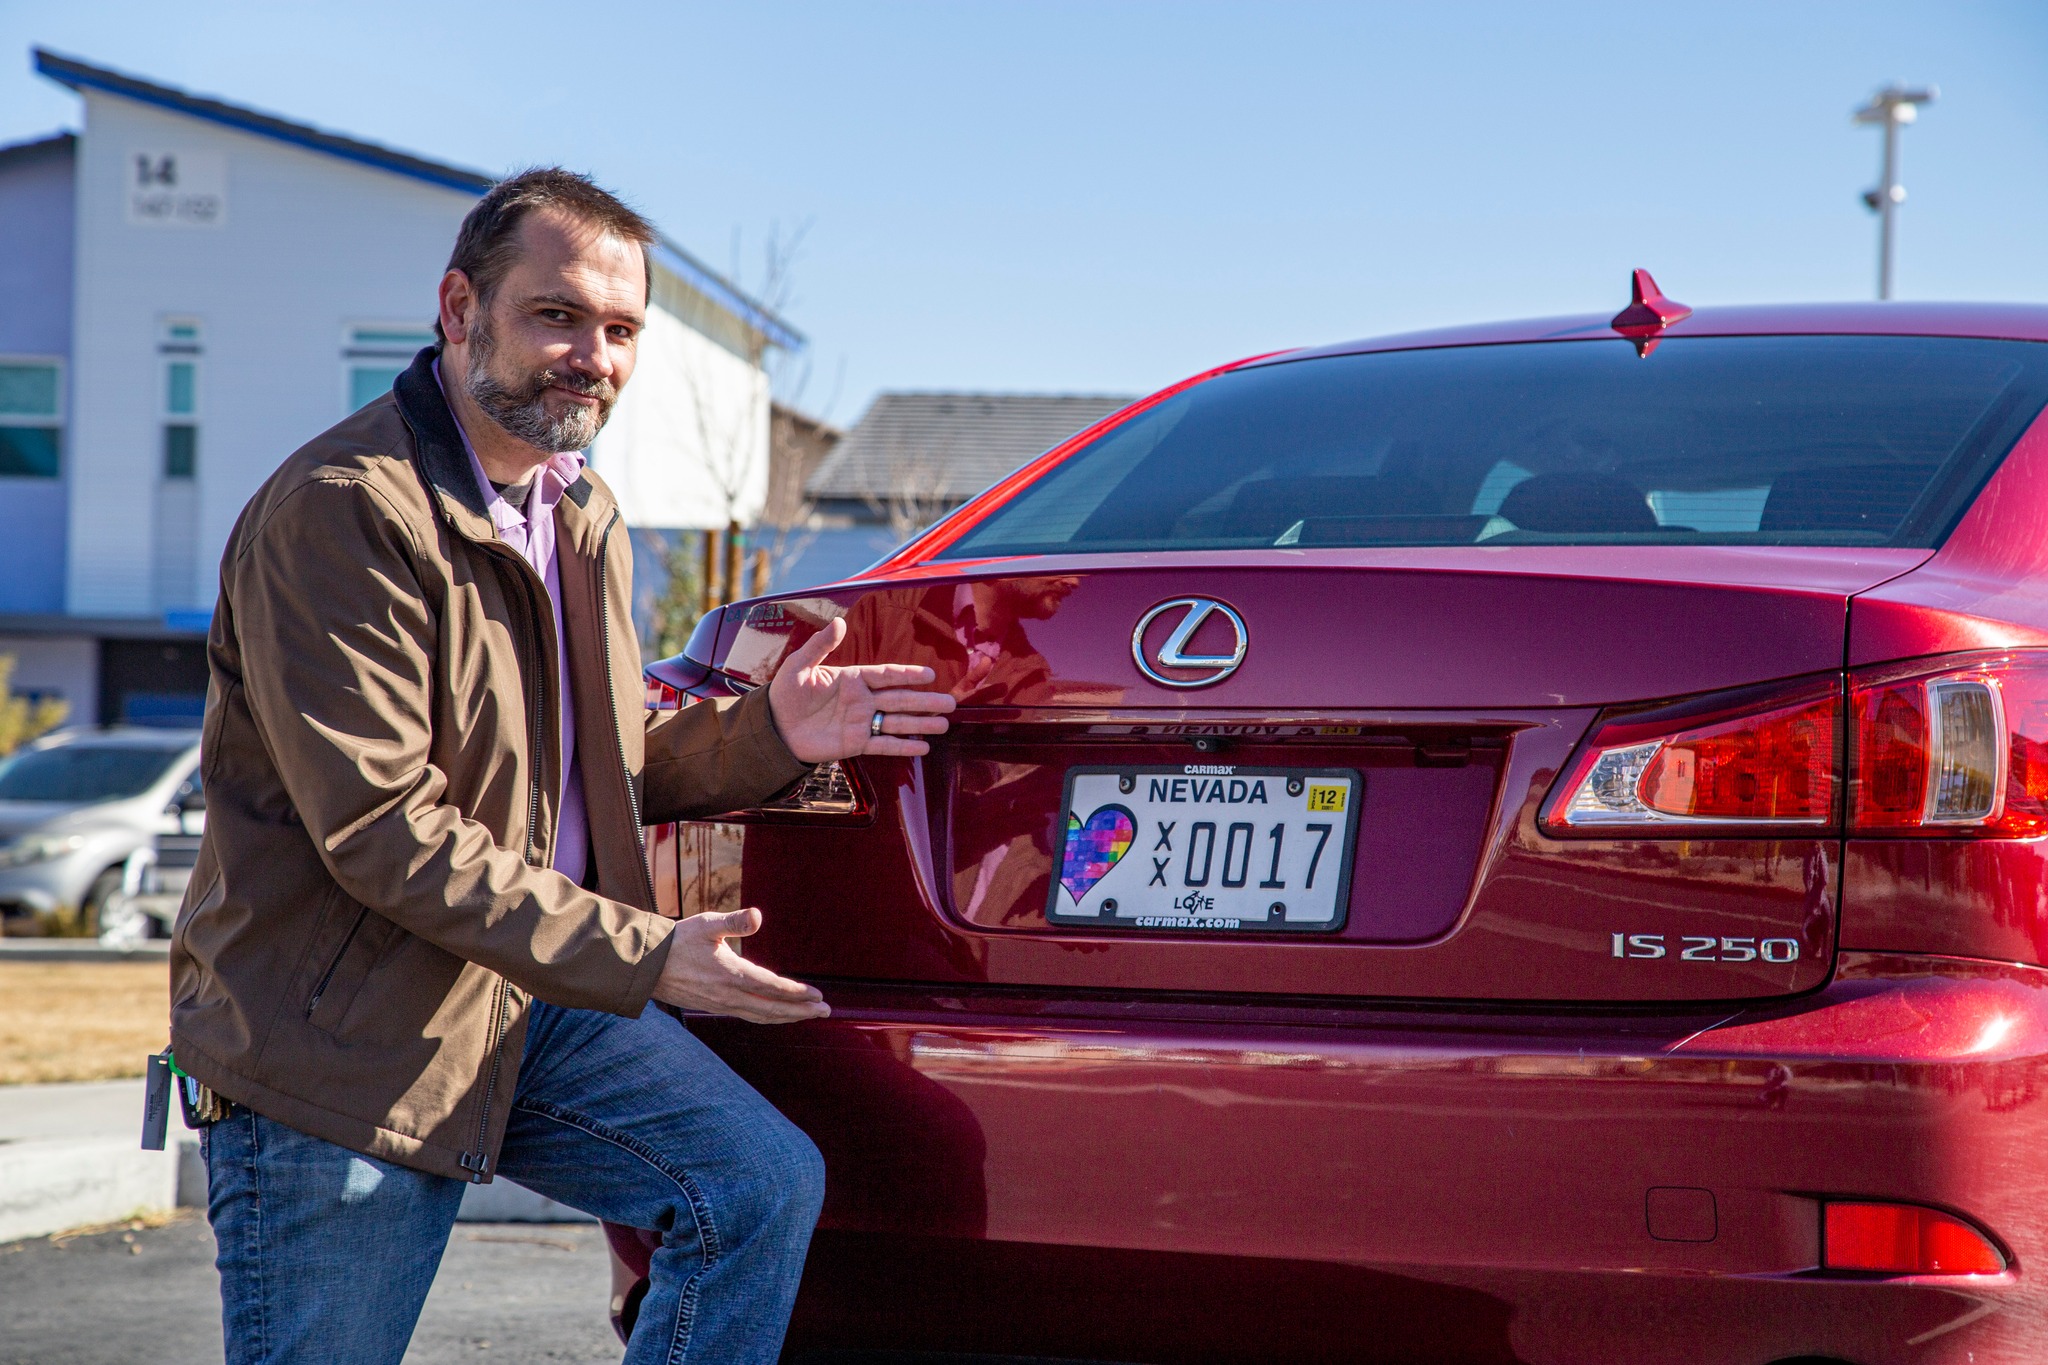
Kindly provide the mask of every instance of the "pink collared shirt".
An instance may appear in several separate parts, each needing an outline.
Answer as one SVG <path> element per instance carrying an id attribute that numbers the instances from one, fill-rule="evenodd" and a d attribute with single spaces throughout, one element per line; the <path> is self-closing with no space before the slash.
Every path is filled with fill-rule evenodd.
<path id="1" fill-rule="evenodd" d="M 567 659 L 554 512 L 564 492 L 579 478 L 586 459 L 580 451 L 551 455 L 537 471 L 524 509 L 514 506 L 499 494 L 481 465 L 451 402 L 449 412 L 460 434 L 488 512 L 501 540 L 525 558 L 544 581 L 552 608 L 557 646 L 559 679 L 562 788 L 560 792 L 553 869 L 580 885 L 587 870 L 589 846 L 587 814 L 575 742 L 574 701 Z M 441 374 L 436 360 L 435 372 L 438 383 Z"/>

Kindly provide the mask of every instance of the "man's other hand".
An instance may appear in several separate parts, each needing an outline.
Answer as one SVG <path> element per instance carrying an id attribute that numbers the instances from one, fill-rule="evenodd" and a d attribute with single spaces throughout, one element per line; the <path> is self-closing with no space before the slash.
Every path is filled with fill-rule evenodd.
<path id="1" fill-rule="evenodd" d="M 748 908 L 728 913 L 704 913 L 681 920 L 673 932 L 669 953 L 652 994 L 656 1000 L 680 1008 L 732 1016 L 758 1023 L 786 1023 L 826 1017 L 831 1011 L 816 988 L 782 977 L 741 957 L 726 943 L 729 938 L 749 936 L 762 926 L 761 911 Z"/>
<path id="2" fill-rule="evenodd" d="M 818 631 L 784 661 L 769 684 L 770 708 L 782 738 L 799 761 L 816 764 L 864 754 L 911 757 L 926 754 L 930 747 L 921 736 L 944 734 L 956 700 L 947 693 L 925 690 L 937 676 L 931 668 L 919 665 L 882 664 L 830 667 L 822 662 L 845 639 L 844 619 L 836 619 Z M 876 712 L 883 714 L 880 733 L 870 729 Z"/>

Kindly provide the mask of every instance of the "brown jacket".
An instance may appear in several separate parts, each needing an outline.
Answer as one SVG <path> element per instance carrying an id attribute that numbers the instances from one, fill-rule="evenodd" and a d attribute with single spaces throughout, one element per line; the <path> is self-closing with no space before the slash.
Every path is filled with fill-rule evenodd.
<path id="1" fill-rule="evenodd" d="M 645 1007 L 666 955 L 672 922 L 655 913 L 640 825 L 756 805 L 808 772 L 775 734 L 764 689 L 730 705 L 647 712 L 631 610 L 630 541 L 610 492 L 587 472 L 556 511 L 565 641 L 557 641 L 543 582 L 520 555 L 498 540 L 427 351 L 394 390 L 291 455 L 248 503 L 227 545 L 209 648 L 211 674 L 202 745 L 208 828 L 171 946 L 173 1050 L 181 1067 L 225 1096 L 307 1133 L 421 1170 L 482 1180 L 492 1177 L 520 1063 L 528 999 L 635 1016 Z M 550 870 L 560 785 L 558 650 L 569 656 L 579 762 L 592 836 L 594 894 Z"/>

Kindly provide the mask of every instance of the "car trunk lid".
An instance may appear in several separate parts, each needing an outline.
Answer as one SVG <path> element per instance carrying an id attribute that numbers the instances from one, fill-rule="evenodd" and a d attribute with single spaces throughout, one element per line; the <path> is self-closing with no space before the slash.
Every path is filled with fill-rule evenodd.
<path id="1" fill-rule="evenodd" d="M 1551 839 L 1536 817 L 1560 770 L 1602 709 L 1840 672 L 1849 597 L 1924 562 L 1926 550 L 1518 546 L 1514 547 L 1078 557 L 960 566 L 751 605 L 723 624 L 716 661 L 739 685 L 762 682 L 792 643 L 839 614 L 850 633 L 835 662 L 925 662 L 961 701 L 954 731 L 924 761 L 860 760 L 855 767 L 875 806 L 875 831 L 760 824 L 747 829 L 743 895 L 769 912 L 761 943 L 780 969 L 822 977 L 966 980 L 1034 987 L 1427 999 L 1617 1002 L 1752 998 L 1812 988 L 1832 962 L 1838 837 Z M 1190 793 L 1248 776 L 1314 772 L 1355 774 L 1356 840 L 1342 922 L 1310 931 L 1287 925 L 1155 928 L 1056 922 L 1055 872 L 1067 877 L 1069 775 L 1091 769 L 1138 778 L 1184 776 Z M 1217 611 L 1169 651 L 1176 611 L 1137 629 L 1160 604 L 1195 599 L 1225 604 L 1242 623 L 1242 663 L 1210 686 L 1174 686 L 1219 666 L 1173 667 L 1168 660 L 1226 660 L 1235 650 L 1230 616 Z M 1102 856 L 1150 871 L 1165 814 L 1136 808 Z M 836 915 L 811 909 L 825 845 L 855 891 Z M 1115 799 L 1070 812 L 1079 827 Z"/>

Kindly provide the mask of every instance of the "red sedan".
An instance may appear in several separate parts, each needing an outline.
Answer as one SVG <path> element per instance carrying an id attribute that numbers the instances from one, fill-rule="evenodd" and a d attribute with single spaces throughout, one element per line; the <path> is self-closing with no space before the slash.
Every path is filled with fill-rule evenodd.
<path id="1" fill-rule="evenodd" d="M 1133 405 L 1032 463 L 852 582 L 727 608 L 651 674 L 660 705 L 758 687 L 796 641 L 843 616 L 842 660 L 928 662 L 963 705 L 929 758 L 828 768 L 777 806 L 656 832 L 657 880 L 676 909 L 763 907 L 751 956 L 826 991 L 832 1019 L 784 1029 L 699 1019 L 690 1026 L 816 1139 L 829 1165 L 829 1196 L 791 1331 L 790 1359 L 850 1349 L 1120 1362 L 2039 1363 L 2048 1349 L 2048 992 L 2048 308 L 1893 304 L 1684 310 L 1641 274 L 1628 311 L 1364 341 L 1230 364 Z"/>

